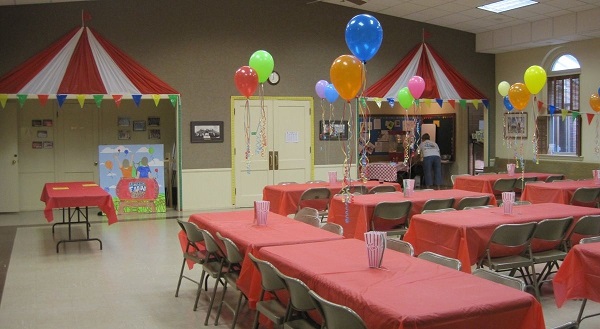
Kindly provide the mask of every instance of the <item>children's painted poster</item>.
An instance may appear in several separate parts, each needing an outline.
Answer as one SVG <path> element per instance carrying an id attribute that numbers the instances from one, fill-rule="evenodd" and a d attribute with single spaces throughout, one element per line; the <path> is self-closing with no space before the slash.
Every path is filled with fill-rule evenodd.
<path id="1" fill-rule="evenodd" d="M 140 145 L 99 145 L 99 162 L 100 186 L 111 195 L 118 213 L 145 213 L 166 212 L 164 177 L 164 152 L 162 144 L 144 144 Z"/>

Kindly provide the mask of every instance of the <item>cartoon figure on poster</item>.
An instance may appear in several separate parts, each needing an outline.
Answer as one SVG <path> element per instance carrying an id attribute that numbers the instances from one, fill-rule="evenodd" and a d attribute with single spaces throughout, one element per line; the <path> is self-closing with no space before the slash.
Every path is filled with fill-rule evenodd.
<path id="1" fill-rule="evenodd" d="M 148 145 L 99 145 L 99 158 L 101 166 L 99 167 L 100 181 L 101 186 L 112 196 L 118 213 L 128 213 L 132 212 L 145 213 L 166 212 L 166 204 L 164 188 L 163 149 L 163 144 L 152 144 Z M 118 165 L 119 171 L 115 170 Z"/>

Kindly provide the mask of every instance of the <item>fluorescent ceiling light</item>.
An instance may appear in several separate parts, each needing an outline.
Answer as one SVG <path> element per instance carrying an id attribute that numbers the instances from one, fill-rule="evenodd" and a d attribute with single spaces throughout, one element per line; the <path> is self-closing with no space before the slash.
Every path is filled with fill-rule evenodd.
<path id="1" fill-rule="evenodd" d="M 482 6 L 480 6 L 477 8 L 497 13 L 499 13 L 519 8 L 531 5 L 537 4 L 537 1 L 523 0 L 502 0 Z"/>

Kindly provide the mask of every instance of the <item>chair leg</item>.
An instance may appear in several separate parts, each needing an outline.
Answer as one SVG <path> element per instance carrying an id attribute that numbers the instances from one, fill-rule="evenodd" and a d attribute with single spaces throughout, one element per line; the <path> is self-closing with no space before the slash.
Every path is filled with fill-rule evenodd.
<path id="1" fill-rule="evenodd" d="M 242 303 L 242 298 L 244 295 L 240 290 L 236 309 L 233 319 L 232 325 L 231 329 L 235 329 L 235 328 L 239 314 L 241 305 Z"/>
<path id="2" fill-rule="evenodd" d="M 258 329 L 259 324 L 259 320 L 260 312 L 257 306 L 255 317 L 252 328 L 254 329 Z M 266 290 L 262 289 L 261 292 L 258 302 L 260 302 L 262 301 L 264 297 L 265 291 Z"/>
<path id="3" fill-rule="evenodd" d="M 207 276 L 206 273 L 203 269 L 201 276 L 197 290 L 195 303 L 194 306 L 193 311 L 197 311 L 197 307 L 201 293 L 202 289 L 202 284 L 200 284 L 208 278 L 208 274 Z"/>
<path id="4" fill-rule="evenodd" d="M 221 313 L 223 304 L 227 289 L 227 282 L 225 282 L 221 296 L 221 300 L 220 300 L 214 324 L 217 325 L 218 325 L 218 321 Z"/>
<path id="5" fill-rule="evenodd" d="M 179 278 L 175 295 L 175 297 L 178 297 L 178 294 L 182 280 L 183 276 L 184 269 L 186 261 L 186 260 L 184 257 L 181 269 Z"/>
<path id="6" fill-rule="evenodd" d="M 205 326 L 208 325 L 208 319 L 209 319 L 216 296 L 217 288 L 220 281 L 220 272 L 215 279 L 215 284 L 213 288 L 213 291 L 212 296 L 210 299 L 209 305 L 204 323 Z"/>
<path id="7" fill-rule="evenodd" d="M 538 286 L 537 275 L 535 269 L 535 264 L 532 264 L 531 266 L 532 272 L 531 277 L 532 283 L 534 290 L 536 298 L 539 302 L 540 298 L 540 291 Z"/>

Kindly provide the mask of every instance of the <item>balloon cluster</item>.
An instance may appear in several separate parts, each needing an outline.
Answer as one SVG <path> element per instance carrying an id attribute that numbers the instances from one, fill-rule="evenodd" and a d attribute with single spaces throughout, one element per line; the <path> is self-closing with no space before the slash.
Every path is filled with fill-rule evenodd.
<path id="1" fill-rule="evenodd" d="M 249 65 L 240 67 L 235 73 L 234 80 L 236 87 L 241 94 L 247 98 L 249 98 L 256 90 L 259 84 L 266 82 L 274 67 L 274 60 L 269 52 L 262 50 L 258 50 L 252 54 L 249 61 Z"/>
<path id="2" fill-rule="evenodd" d="M 546 83 L 547 77 L 545 70 L 541 67 L 537 65 L 532 65 L 524 72 L 524 83 L 518 82 L 511 85 L 506 81 L 503 81 L 498 84 L 498 92 L 503 98 L 504 106 L 509 112 L 515 109 L 522 111 L 528 104 L 531 96 L 539 93 Z"/>
<path id="3" fill-rule="evenodd" d="M 315 90 L 320 99 L 327 99 L 330 103 L 334 103 L 339 97 L 339 94 L 335 88 L 333 84 L 330 83 L 325 80 L 321 80 L 317 82 L 315 86 Z"/>

